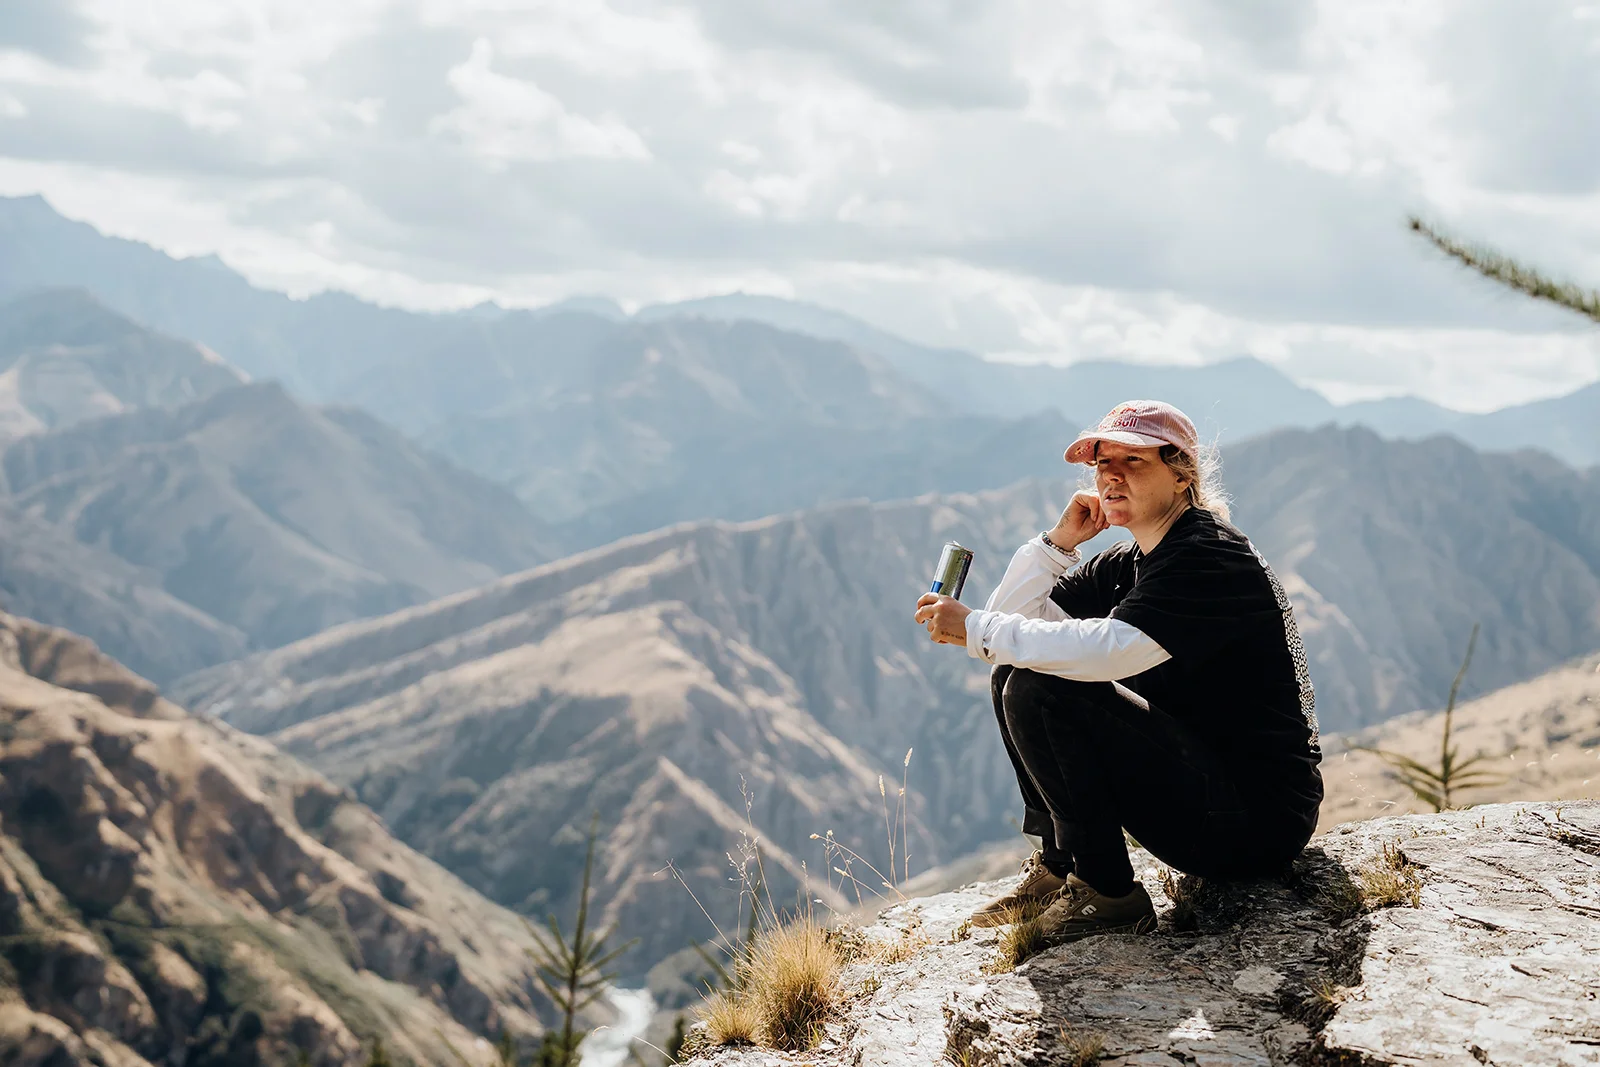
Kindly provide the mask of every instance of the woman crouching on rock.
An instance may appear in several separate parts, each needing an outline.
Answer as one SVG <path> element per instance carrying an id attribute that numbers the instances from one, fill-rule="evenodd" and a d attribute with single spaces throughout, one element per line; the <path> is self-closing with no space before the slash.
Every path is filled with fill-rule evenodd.
<path id="1" fill-rule="evenodd" d="M 1220 880 L 1280 874 L 1311 838 L 1323 794 L 1317 727 L 1303 647 L 1284 588 L 1247 538 L 1232 525 L 1189 418 L 1165 402 L 1137 401 L 1120 405 L 1066 449 L 1065 460 L 1093 466 L 1095 490 L 1077 492 L 1054 527 L 1020 547 L 983 611 L 931 593 L 920 598 L 915 617 L 938 643 L 965 645 L 970 655 L 993 665 L 992 695 L 1003 741 L 1016 772 L 1025 808 L 1024 830 L 1044 843 L 1024 865 L 1019 887 L 975 912 L 974 926 L 1012 922 L 1016 908 L 1038 907 L 1048 940 L 1066 941 L 1111 931 L 1147 932 L 1156 925 L 1152 902 L 1132 871 L 1123 831 L 1179 871 Z M 1110 526 L 1125 527 L 1133 539 L 1110 546 L 1079 567 L 1078 545 Z"/>

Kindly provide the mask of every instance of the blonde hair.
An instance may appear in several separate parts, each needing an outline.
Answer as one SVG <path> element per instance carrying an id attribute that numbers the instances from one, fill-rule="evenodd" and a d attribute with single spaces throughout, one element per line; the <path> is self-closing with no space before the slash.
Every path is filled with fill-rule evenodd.
<path id="1" fill-rule="evenodd" d="M 1230 518 L 1229 498 L 1221 483 L 1221 466 L 1220 457 L 1215 447 L 1204 445 L 1198 447 L 1198 455 L 1192 455 L 1172 445 L 1162 445 L 1159 456 L 1167 466 L 1188 481 L 1186 492 L 1191 506 L 1208 511 L 1225 522 Z"/>
<path id="2" fill-rule="evenodd" d="M 1188 480 L 1186 493 L 1189 504 L 1193 507 L 1208 511 L 1224 522 L 1230 521 L 1230 499 L 1221 482 L 1221 463 L 1219 451 L 1212 445 L 1200 445 L 1197 449 L 1198 455 L 1192 455 L 1173 445 L 1161 445 L 1159 455 L 1163 462 L 1177 474 Z M 1095 464 L 1093 459 L 1083 466 L 1087 469 L 1081 483 L 1086 488 L 1093 488 Z M 1097 441 L 1093 456 L 1097 459 L 1099 446 Z"/>

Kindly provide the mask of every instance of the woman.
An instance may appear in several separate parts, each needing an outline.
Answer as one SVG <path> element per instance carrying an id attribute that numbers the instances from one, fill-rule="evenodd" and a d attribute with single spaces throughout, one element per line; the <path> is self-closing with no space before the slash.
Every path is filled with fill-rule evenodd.
<path id="1" fill-rule="evenodd" d="M 1136 401 L 1119 406 L 1073 442 L 1064 459 L 1093 466 L 1095 490 L 1077 492 L 1053 528 L 1021 546 L 983 611 L 931 593 L 919 599 L 916 617 L 936 642 L 965 645 L 971 655 L 993 665 L 992 692 L 1003 741 L 1016 770 L 1025 806 L 1024 832 L 1040 836 L 1044 846 L 1025 863 L 1020 886 L 975 913 L 975 926 L 1004 924 L 1017 906 L 1042 905 L 1046 937 L 1059 942 L 1111 931 L 1148 931 L 1156 922 L 1151 899 L 1133 875 L 1123 830 L 1172 868 L 1209 878 L 1244 878 L 1281 872 L 1313 834 L 1323 791 L 1313 695 L 1291 606 L 1278 580 L 1245 536 L 1227 522 L 1227 509 L 1203 462 L 1194 425 L 1182 412 L 1164 402 Z M 1111 525 L 1133 535 L 1079 566 L 1078 546 Z"/>

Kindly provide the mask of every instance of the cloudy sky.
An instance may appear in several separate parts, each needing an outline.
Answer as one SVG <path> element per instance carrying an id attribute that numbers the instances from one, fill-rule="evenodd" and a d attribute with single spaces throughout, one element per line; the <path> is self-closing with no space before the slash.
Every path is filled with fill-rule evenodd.
<path id="1" fill-rule="evenodd" d="M 0 194 L 43 193 L 61 212 L 183 255 L 216 252 L 259 284 L 300 294 L 331 287 L 414 307 L 541 303 L 575 293 L 607 293 L 631 305 L 744 289 L 836 306 L 914 339 L 1020 359 L 1197 362 L 1255 353 L 1338 400 L 1410 391 L 1476 410 L 1567 390 L 1600 377 L 1600 331 L 1467 278 L 1404 231 L 1411 211 L 1591 285 L 1600 279 L 1600 3 L 1495 0 L 544 0 L 0 0 Z"/>

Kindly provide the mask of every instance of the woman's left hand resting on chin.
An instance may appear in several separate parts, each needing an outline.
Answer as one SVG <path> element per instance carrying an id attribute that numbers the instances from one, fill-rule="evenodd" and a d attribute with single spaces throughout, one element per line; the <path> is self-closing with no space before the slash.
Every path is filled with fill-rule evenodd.
<path id="1" fill-rule="evenodd" d="M 918 600 L 915 621 L 926 626 L 933 642 L 965 646 L 967 641 L 966 618 L 972 609 L 951 597 L 930 592 L 922 595 Z"/>

